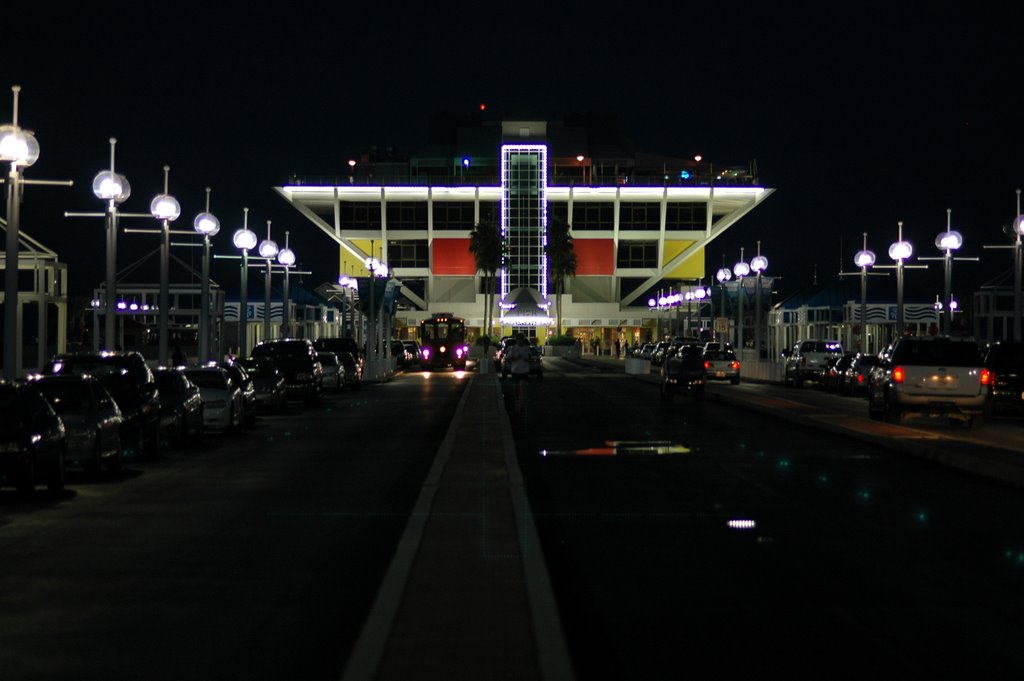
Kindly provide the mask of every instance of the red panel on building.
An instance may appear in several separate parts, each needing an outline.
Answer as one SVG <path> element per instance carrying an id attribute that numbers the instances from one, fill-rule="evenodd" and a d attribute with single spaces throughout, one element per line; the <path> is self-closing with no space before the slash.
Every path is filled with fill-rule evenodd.
<path id="1" fill-rule="evenodd" d="M 576 238 L 573 242 L 574 249 L 577 259 L 577 275 L 614 275 L 614 241 L 610 239 L 584 239 Z"/>
<path id="2" fill-rule="evenodd" d="M 470 239 L 466 238 L 452 238 L 440 239 L 434 238 L 433 243 L 433 275 L 466 275 L 471 276 L 476 273 L 475 257 L 469 250 Z"/>

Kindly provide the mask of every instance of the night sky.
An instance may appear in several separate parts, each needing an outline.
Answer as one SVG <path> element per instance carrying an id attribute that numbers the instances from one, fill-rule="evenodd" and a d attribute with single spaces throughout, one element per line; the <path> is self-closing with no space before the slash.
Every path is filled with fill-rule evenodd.
<path id="1" fill-rule="evenodd" d="M 213 187 L 211 209 L 223 222 L 213 252 L 232 254 L 231 233 L 241 224 L 244 205 L 258 234 L 272 219 L 275 239 L 282 244 L 286 228 L 311 286 L 337 277 L 335 245 L 271 190 L 291 175 L 346 174 L 346 161 L 375 145 L 413 154 L 425 138 L 428 118 L 442 112 L 469 113 L 485 102 L 493 117 L 531 107 L 553 121 L 573 112 L 611 115 L 639 150 L 732 164 L 757 163 L 763 185 L 777 189 L 772 197 L 707 249 L 708 276 L 726 259 L 730 267 L 745 246 L 748 259 L 758 239 L 784 294 L 852 267 L 864 231 L 882 263 L 900 220 L 918 255 L 938 256 L 933 242 L 952 208 L 953 226 L 965 235 L 964 255 L 981 256 L 981 263 L 955 267 L 954 290 L 975 285 L 1010 267 L 1009 251 L 983 251 L 982 244 L 1009 244 L 1000 227 L 1015 216 L 1015 190 L 1024 186 L 1022 65 L 1020 42 L 1008 21 L 886 10 L 885 17 L 767 11 L 747 15 L 738 4 L 719 14 L 652 8 L 608 11 L 593 4 L 568 4 L 532 17 L 530 6 L 510 7 L 501 15 L 470 4 L 449 3 L 415 11 L 359 9 L 338 13 L 305 10 L 305 22 L 289 19 L 289 10 L 242 16 L 170 9 L 157 18 L 136 8 L 113 23 L 40 20 L 19 38 L 6 38 L 0 65 L 0 123 L 11 120 L 11 84 L 21 84 L 20 124 L 34 131 L 42 149 L 39 162 L 25 173 L 29 179 L 74 179 L 74 189 L 28 187 L 23 204 L 23 228 L 59 253 L 70 266 L 72 294 L 86 294 L 103 279 L 103 221 L 63 218 L 64 211 L 102 211 L 90 190 L 91 178 L 109 163 L 108 137 L 117 137 L 117 170 L 127 175 L 134 193 L 121 210 L 147 213 L 150 198 L 162 190 L 164 164 L 171 165 L 170 188 L 184 207 L 177 228 L 190 230 L 192 216 L 203 209 L 205 186 Z M 908 295 L 930 299 L 941 289 L 940 262 L 927 273 L 907 275 Z M 122 236 L 118 262 L 121 268 L 158 246 L 156 236 Z M 214 261 L 213 276 L 230 289 L 236 286 L 236 266 Z"/>

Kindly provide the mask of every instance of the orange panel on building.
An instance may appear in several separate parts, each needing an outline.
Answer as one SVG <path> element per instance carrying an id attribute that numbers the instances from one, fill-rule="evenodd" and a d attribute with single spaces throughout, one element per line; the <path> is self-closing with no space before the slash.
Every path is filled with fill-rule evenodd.
<path id="1" fill-rule="evenodd" d="M 474 275 L 476 271 L 475 257 L 469 250 L 470 239 L 466 238 L 456 238 L 440 239 L 434 238 L 433 243 L 433 265 L 432 272 L 436 275 Z"/>
<path id="2" fill-rule="evenodd" d="M 614 275 L 614 241 L 610 239 L 581 239 L 577 238 L 572 242 L 577 259 L 577 275 Z"/>

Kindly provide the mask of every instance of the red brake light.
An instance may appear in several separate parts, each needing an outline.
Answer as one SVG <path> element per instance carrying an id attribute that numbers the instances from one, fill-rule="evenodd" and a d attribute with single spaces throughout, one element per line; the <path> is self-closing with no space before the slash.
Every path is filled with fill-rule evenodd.
<path id="1" fill-rule="evenodd" d="M 994 383 L 994 377 L 991 373 L 989 369 L 982 369 L 980 376 L 980 381 L 981 385 L 989 385 Z"/>
<path id="2" fill-rule="evenodd" d="M 892 374 L 893 381 L 896 383 L 903 383 L 905 376 L 903 368 L 900 366 L 898 366 L 893 369 Z"/>
<path id="3" fill-rule="evenodd" d="M 863 374 L 859 374 L 858 373 L 857 378 L 858 383 L 863 383 L 865 379 Z"/>
<path id="4" fill-rule="evenodd" d="M 738 370 L 740 367 L 740 363 L 737 361 L 733 361 L 730 368 Z"/>
<path id="5" fill-rule="evenodd" d="M 704 368 L 706 369 L 710 368 L 711 364 L 710 361 L 705 361 L 704 364 Z"/>

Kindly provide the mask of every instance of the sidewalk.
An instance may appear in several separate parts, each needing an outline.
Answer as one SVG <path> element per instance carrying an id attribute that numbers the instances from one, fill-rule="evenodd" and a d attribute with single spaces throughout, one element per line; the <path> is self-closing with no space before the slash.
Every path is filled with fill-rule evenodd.
<path id="1" fill-rule="evenodd" d="M 557 609 L 516 458 L 514 443 L 497 374 L 473 374 L 463 395 L 363 629 L 342 676 L 345 681 L 376 679 L 442 680 L 504 678 L 570 681 L 574 678 Z"/>

